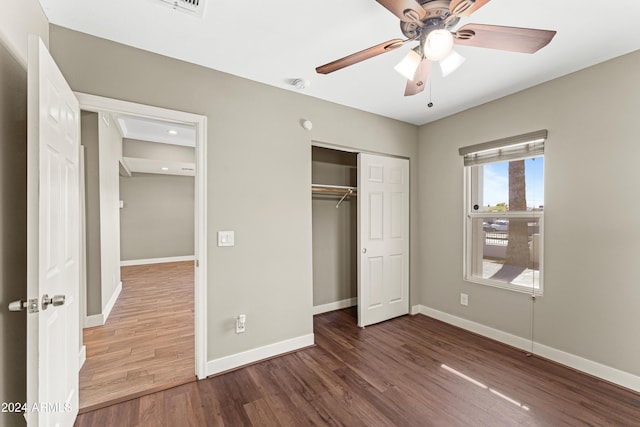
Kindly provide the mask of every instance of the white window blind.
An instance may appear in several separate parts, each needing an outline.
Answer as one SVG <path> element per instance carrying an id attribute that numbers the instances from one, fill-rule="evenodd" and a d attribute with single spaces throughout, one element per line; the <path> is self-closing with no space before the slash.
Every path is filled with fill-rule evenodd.
<path id="1" fill-rule="evenodd" d="M 538 131 L 496 140 L 459 148 L 459 154 L 463 157 L 465 166 L 470 166 L 501 161 L 505 161 L 531 157 L 539 156 L 544 154 L 544 144 L 547 138 L 548 130 L 540 130 Z"/>

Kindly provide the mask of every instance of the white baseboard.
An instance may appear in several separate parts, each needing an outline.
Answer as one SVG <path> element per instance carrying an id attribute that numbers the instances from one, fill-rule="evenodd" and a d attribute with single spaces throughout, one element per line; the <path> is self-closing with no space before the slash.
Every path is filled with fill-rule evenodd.
<path id="1" fill-rule="evenodd" d="M 314 334 L 306 335 L 286 340 L 272 344 L 216 359 L 207 362 L 207 376 L 218 374 L 227 371 L 276 356 L 314 345 Z"/>
<path id="2" fill-rule="evenodd" d="M 586 373 L 640 393 L 640 376 L 616 369 L 536 342 L 532 344 L 530 340 L 520 337 L 462 318 L 424 306 L 419 305 L 419 313 L 425 315 L 509 345 L 532 353 L 558 363 Z"/>
<path id="3" fill-rule="evenodd" d="M 116 288 L 113 293 L 103 310 L 103 325 L 107 320 L 122 290 L 122 281 L 120 281 L 116 287 Z"/>
<path id="4" fill-rule="evenodd" d="M 79 353 L 79 361 L 78 370 L 80 370 L 83 366 L 86 360 L 86 347 L 87 346 L 83 345 L 82 346 Z"/>
<path id="5" fill-rule="evenodd" d="M 323 313 L 337 310 L 351 307 L 357 305 L 357 297 L 353 297 L 355 298 L 351 298 L 329 303 L 316 306 L 313 307 L 313 315 L 315 315 Z"/>
<path id="6" fill-rule="evenodd" d="M 540 356 L 575 369 L 589 374 L 607 381 L 635 391 L 640 393 L 640 376 L 634 375 L 627 372 L 598 363 L 542 344 L 534 343 L 534 349 L 533 353 Z"/>
<path id="7" fill-rule="evenodd" d="M 84 328 L 89 328 L 99 326 L 103 326 L 108 318 L 122 290 L 122 282 L 120 281 L 114 292 L 107 303 L 103 311 L 103 313 L 94 315 L 87 315 L 84 319 Z"/>
<path id="8" fill-rule="evenodd" d="M 411 306 L 410 313 L 411 315 L 415 315 L 420 314 L 420 311 L 422 306 L 420 305 L 413 305 L 415 306 Z"/>
<path id="9" fill-rule="evenodd" d="M 104 324 L 104 318 L 102 314 L 99 314 L 95 315 L 89 315 L 85 317 L 84 322 L 84 328 L 88 328 L 105 325 Z"/>
<path id="10" fill-rule="evenodd" d="M 160 258 L 145 259 L 131 260 L 124 260 L 120 262 L 120 266 L 129 266 L 140 265 L 153 264 L 174 262 L 191 261 L 195 260 L 195 255 L 189 255 L 187 256 L 168 257 Z"/>

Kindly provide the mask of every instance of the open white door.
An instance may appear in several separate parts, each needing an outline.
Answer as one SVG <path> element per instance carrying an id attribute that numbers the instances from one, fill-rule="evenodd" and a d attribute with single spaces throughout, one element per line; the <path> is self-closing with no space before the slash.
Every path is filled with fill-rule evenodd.
<path id="1" fill-rule="evenodd" d="M 78 413 L 79 313 L 78 297 L 80 272 L 79 257 L 80 234 L 79 177 L 79 104 L 40 38 L 30 37 L 28 59 L 28 158 L 27 163 L 28 237 L 28 297 L 32 307 L 27 314 L 27 405 L 26 417 L 29 426 L 72 426 Z"/>
<path id="2" fill-rule="evenodd" d="M 359 251 L 358 264 L 358 325 L 363 327 L 409 313 L 409 163 L 407 159 L 403 159 L 360 153 L 358 157 L 358 247 Z"/>

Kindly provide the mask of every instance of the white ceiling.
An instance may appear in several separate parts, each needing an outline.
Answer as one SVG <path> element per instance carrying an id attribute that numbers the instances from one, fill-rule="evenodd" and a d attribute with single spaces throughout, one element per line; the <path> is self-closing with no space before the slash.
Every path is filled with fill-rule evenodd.
<path id="1" fill-rule="evenodd" d="M 195 147 L 196 137 L 196 131 L 195 126 L 142 117 L 126 115 L 117 115 L 118 125 L 124 138 L 183 146 L 190 147 Z"/>
<path id="2" fill-rule="evenodd" d="M 196 134 L 196 126 L 143 117 L 119 114 L 116 118 L 121 137 L 132 139 L 157 143 L 191 147 L 195 150 Z M 168 175 L 195 176 L 195 162 L 183 162 L 152 158 L 151 151 L 148 158 L 124 157 L 123 161 L 129 172 Z"/>
<path id="3" fill-rule="evenodd" d="M 251 1 L 207 0 L 204 19 L 170 9 L 158 0 L 40 0 L 51 23 L 289 90 L 297 90 L 290 83 L 295 78 L 308 79 L 311 84 L 304 92 L 308 95 L 415 124 L 423 124 L 632 51 L 640 49 L 640 39 L 636 27 L 640 11 L 640 0 L 601 1 L 591 0 L 493 0 L 470 17 L 461 19 L 458 27 L 470 22 L 477 23 L 557 30 L 557 35 L 549 45 L 533 55 L 465 47 L 456 48 L 467 60 L 460 69 L 443 79 L 436 66 L 432 76 L 432 109 L 427 108 L 429 89 L 413 97 L 403 97 L 405 80 L 392 69 L 413 45 L 404 47 L 328 75 L 316 75 L 315 67 L 393 38 L 403 38 L 397 18 L 374 0 L 255 0 Z"/>

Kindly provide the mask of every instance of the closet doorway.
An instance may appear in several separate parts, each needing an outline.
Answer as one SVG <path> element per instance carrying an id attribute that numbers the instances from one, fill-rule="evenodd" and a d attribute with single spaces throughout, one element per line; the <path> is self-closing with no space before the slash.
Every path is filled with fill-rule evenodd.
<path id="1" fill-rule="evenodd" d="M 407 159 L 375 154 L 353 152 L 318 146 L 312 146 L 313 296 L 314 314 L 349 307 L 357 306 L 358 325 L 363 327 L 409 313 L 409 163 Z"/>
<path id="2" fill-rule="evenodd" d="M 341 151 L 313 146 L 312 151 L 312 203 L 313 275 L 313 296 L 314 314 L 357 306 L 357 153 Z"/>

